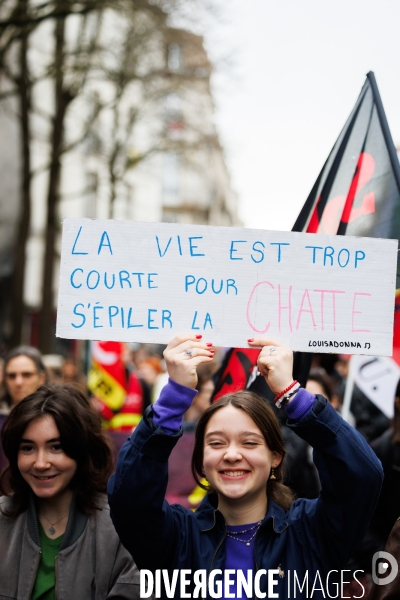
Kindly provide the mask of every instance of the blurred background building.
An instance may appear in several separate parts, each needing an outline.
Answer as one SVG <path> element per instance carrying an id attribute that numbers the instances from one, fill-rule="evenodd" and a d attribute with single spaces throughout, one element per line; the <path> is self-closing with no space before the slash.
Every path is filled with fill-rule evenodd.
<path id="1" fill-rule="evenodd" d="M 179 3 L 169 2 L 167 9 L 162 2 L 135 0 L 89 0 L 77 3 L 63 0 L 42 3 L 19 0 L 0 4 L 0 218 L 0 344 L 11 347 L 23 342 L 31 343 L 45 352 L 74 353 L 74 344 L 54 338 L 62 219 L 67 216 L 226 225 L 241 225 L 237 211 L 237 198 L 232 190 L 223 152 L 214 123 L 214 108 L 210 85 L 212 66 L 204 48 L 202 37 L 170 25 L 174 11 L 179 11 Z"/>

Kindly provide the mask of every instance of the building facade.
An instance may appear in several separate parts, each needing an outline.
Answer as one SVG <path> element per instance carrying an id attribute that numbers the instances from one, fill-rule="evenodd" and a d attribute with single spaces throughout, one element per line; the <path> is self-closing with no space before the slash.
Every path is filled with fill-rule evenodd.
<path id="1" fill-rule="evenodd" d="M 240 226 L 236 196 L 231 188 L 229 175 L 214 121 L 214 107 L 210 84 L 212 68 L 201 37 L 184 30 L 167 27 L 163 14 L 133 14 L 130 22 L 127 14 L 109 9 L 99 17 L 95 13 L 86 18 L 84 29 L 80 18 L 71 18 L 66 31 L 66 47 L 72 51 L 83 40 L 94 49 L 87 57 L 86 70 L 78 94 L 70 104 L 64 120 L 64 150 L 61 155 L 61 174 L 58 193 L 57 220 L 60 225 L 55 251 L 53 288 L 55 309 L 57 299 L 59 254 L 62 218 L 69 217 L 107 218 L 230 226 Z M 33 91 L 31 156 L 32 160 L 32 214 L 26 256 L 25 301 L 29 314 L 24 342 L 37 342 L 36 317 L 41 305 L 43 260 L 47 214 L 46 202 L 49 182 L 49 167 L 52 159 L 51 128 L 55 113 L 54 82 L 51 77 L 39 77 Z M 7 231 L 0 249 L 4 256 L 10 256 L 18 217 L 20 168 L 18 109 L 10 110 L 0 101 L 0 127 L 7 135 L 0 144 L 0 176 L 6 176 L 6 184 L 0 193 L 1 226 Z M 32 71 L 39 75 L 49 69 L 54 49 L 53 32 L 54 22 L 39 27 L 30 38 L 30 61 Z M 83 74 L 67 61 L 65 83 Z M 2 261 L 3 267 L 10 271 L 12 260 Z"/>

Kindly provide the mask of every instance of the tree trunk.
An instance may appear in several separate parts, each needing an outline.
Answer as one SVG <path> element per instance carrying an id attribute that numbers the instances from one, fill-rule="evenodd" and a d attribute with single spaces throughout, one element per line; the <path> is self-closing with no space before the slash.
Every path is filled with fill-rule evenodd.
<path id="1" fill-rule="evenodd" d="M 26 248 L 29 232 L 31 212 L 31 164 L 30 143 L 31 139 L 30 132 L 30 109 L 31 111 L 29 72 L 27 58 L 29 32 L 23 28 L 20 39 L 19 60 L 20 69 L 18 85 L 20 108 L 21 169 L 21 188 L 20 215 L 14 257 L 14 268 L 11 287 L 11 302 L 10 309 L 11 333 L 7 341 L 9 348 L 21 344 L 22 340 L 23 325 L 25 316 L 24 289 L 26 254 Z M 28 9 L 29 0 L 20 0 L 21 15 L 26 14 Z"/>
<path id="2" fill-rule="evenodd" d="M 56 219 L 59 196 L 61 167 L 60 159 L 64 133 L 64 121 L 67 107 L 72 97 L 63 88 L 64 45 L 65 35 L 65 17 L 56 20 L 55 31 L 55 110 L 51 140 L 51 164 L 50 168 L 47 201 L 47 218 L 45 234 L 45 247 L 42 286 L 42 300 L 39 323 L 39 348 L 44 354 L 53 352 L 54 339 L 53 304 L 53 283 L 55 248 L 57 229 Z"/>

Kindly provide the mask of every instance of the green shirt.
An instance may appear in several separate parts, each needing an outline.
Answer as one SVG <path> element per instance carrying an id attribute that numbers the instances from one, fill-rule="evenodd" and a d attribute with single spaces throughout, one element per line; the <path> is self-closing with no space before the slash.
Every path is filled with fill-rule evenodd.
<path id="1" fill-rule="evenodd" d="M 63 534 L 55 539 L 50 539 L 46 534 L 40 522 L 39 523 L 39 530 L 41 546 L 41 558 L 31 598 L 33 600 L 56 600 L 55 591 L 55 559 L 58 554 L 63 537 Z"/>

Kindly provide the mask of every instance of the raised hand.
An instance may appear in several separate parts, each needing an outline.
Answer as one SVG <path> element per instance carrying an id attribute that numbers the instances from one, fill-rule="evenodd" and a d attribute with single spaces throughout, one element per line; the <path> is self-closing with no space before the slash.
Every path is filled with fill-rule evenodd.
<path id="1" fill-rule="evenodd" d="M 210 342 L 203 342 L 201 335 L 189 334 L 187 335 L 177 336 L 170 341 L 163 354 L 165 359 L 169 376 L 172 380 L 180 384 L 193 389 L 196 387 L 198 379 L 197 376 L 197 366 L 202 363 L 211 361 L 214 356 L 214 350 Z"/>
<path id="2" fill-rule="evenodd" d="M 257 365 L 261 375 L 264 376 L 266 381 L 270 388 L 275 394 L 279 394 L 283 390 L 287 388 L 293 381 L 293 352 L 288 348 L 275 340 L 259 337 L 252 340 L 248 340 L 249 345 L 253 347 L 261 346 L 262 348 L 258 358 Z"/>

